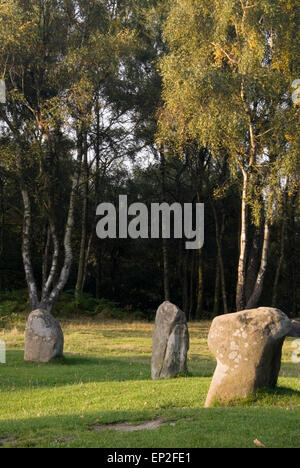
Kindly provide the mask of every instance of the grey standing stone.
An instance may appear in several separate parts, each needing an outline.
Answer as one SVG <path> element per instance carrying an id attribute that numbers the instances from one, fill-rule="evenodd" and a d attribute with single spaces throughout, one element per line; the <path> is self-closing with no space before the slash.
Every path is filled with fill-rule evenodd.
<path id="1" fill-rule="evenodd" d="M 175 305 L 168 302 L 164 302 L 157 311 L 153 336 L 152 355 L 152 379 L 166 379 L 178 376 L 178 374 L 187 372 L 187 355 L 189 347 L 189 336 L 187 322 L 185 314 Z"/>
<path id="2" fill-rule="evenodd" d="M 292 327 L 291 322 L 285 314 L 276 308 L 261 308 L 243 311 L 218 317 L 214 319 L 209 333 L 208 342 L 210 350 L 217 357 L 217 367 L 210 387 L 205 406 L 209 407 L 216 401 L 223 403 L 229 402 L 237 398 L 245 398 L 257 390 L 266 387 L 272 388 L 276 386 L 281 365 L 282 347 L 285 338 L 289 333 Z"/>
<path id="3" fill-rule="evenodd" d="M 291 330 L 288 335 L 288 337 L 300 338 L 300 322 L 297 320 L 292 320 L 291 322 L 292 326 Z"/>
<path id="4" fill-rule="evenodd" d="M 62 330 L 57 320 L 47 311 L 38 309 L 34 311 L 30 314 L 26 325 L 25 336 L 25 353 L 24 357 L 25 361 L 46 363 L 57 357 L 63 357 L 64 338 Z"/>

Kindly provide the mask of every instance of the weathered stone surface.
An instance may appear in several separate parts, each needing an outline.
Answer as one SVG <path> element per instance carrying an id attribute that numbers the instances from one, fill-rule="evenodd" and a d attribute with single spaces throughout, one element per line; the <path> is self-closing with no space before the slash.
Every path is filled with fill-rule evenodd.
<path id="1" fill-rule="evenodd" d="M 39 309 L 30 313 L 27 323 L 25 333 L 25 353 L 24 357 L 25 361 L 38 362 L 45 363 L 57 357 L 61 357 L 63 354 L 64 339 L 62 329 L 57 321 L 49 312 Z"/>
<path id="2" fill-rule="evenodd" d="M 296 320 L 293 320 L 291 321 L 292 327 L 290 331 L 287 336 L 289 337 L 300 338 L 300 322 Z"/>
<path id="3" fill-rule="evenodd" d="M 216 401 L 224 403 L 229 402 L 237 398 L 245 398 L 260 388 L 267 387 L 273 388 L 276 386 L 281 365 L 282 346 L 285 338 L 289 333 L 292 327 L 291 322 L 285 314 L 276 308 L 262 308 L 244 311 L 217 317 L 213 322 L 209 333 L 208 342 L 210 350 L 217 357 L 217 367 L 210 387 L 205 406 L 209 407 Z"/>
<path id="4" fill-rule="evenodd" d="M 152 379 L 165 379 L 175 377 L 179 374 L 187 371 L 187 354 L 189 347 L 189 336 L 187 322 L 185 314 L 175 305 L 165 301 L 157 310 L 154 333 L 153 334 L 152 359 Z"/>

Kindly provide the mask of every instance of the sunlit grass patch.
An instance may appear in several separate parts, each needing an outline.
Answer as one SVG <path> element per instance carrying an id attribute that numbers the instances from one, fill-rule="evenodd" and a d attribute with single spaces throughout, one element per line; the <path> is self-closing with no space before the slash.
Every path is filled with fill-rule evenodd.
<path id="1" fill-rule="evenodd" d="M 205 410 L 203 406 L 216 363 L 207 346 L 208 322 L 190 324 L 191 343 L 189 355 L 189 376 L 161 381 L 151 381 L 150 370 L 153 324 L 140 322 L 127 323 L 101 321 L 97 319 L 81 319 L 61 321 L 65 336 L 65 357 L 55 362 L 40 365 L 23 362 L 24 329 L 18 325 L 1 331 L 0 338 L 5 340 L 8 348 L 7 365 L 0 366 L 0 446 L 5 447 L 200 447 L 252 447 L 254 439 L 258 438 L 267 446 L 300 446 L 298 426 L 300 414 L 300 365 L 291 362 L 291 340 L 287 340 L 284 348 L 282 369 L 278 387 L 275 391 L 261 391 L 246 400 L 236 403 L 230 407 Z M 156 429 L 125 433 L 105 428 L 99 432 L 91 429 L 94 424 L 137 423 L 154 420 L 160 418 L 164 423 Z M 278 427 L 284 428 L 280 436 Z"/>

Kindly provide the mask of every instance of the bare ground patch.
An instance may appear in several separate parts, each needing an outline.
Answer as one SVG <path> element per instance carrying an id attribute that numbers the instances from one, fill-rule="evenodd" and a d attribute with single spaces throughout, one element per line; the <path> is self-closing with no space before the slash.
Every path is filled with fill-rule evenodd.
<path id="1" fill-rule="evenodd" d="M 16 438 L 12 435 L 6 435 L 2 437 L 0 437 L 0 448 L 8 445 L 15 444 L 17 442 Z"/>
<path id="2" fill-rule="evenodd" d="M 163 425 L 167 424 L 166 423 L 160 419 L 155 419 L 157 420 L 148 421 L 140 424 L 134 425 L 131 423 L 126 422 L 113 424 L 101 425 L 97 424 L 90 427 L 91 429 L 99 432 L 108 430 L 112 430 L 124 432 L 132 432 L 144 430 L 153 430 L 157 429 Z"/>

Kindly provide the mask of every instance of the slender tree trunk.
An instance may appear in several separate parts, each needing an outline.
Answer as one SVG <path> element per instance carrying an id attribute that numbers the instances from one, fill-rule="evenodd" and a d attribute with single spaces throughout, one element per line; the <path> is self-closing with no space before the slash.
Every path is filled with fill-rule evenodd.
<path id="1" fill-rule="evenodd" d="M 286 221 L 286 220 L 285 216 L 282 222 L 281 232 L 280 247 L 280 256 L 277 267 L 273 289 L 272 306 L 274 307 L 278 307 L 277 301 L 278 297 L 278 289 L 279 281 L 283 263 L 284 262 L 285 244 Z"/>
<path id="2" fill-rule="evenodd" d="M 30 244 L 31 234 L 31 205 L 29 195 L 25 187 L 21 181 L 21 191 L 23 200 L 24 210 L 23 233 L 22 254 L 24 266 L 25 274 L 29 292 L 29 297 L 31 310 L 35 310 L 39 307 L 39 303 L 38 292 L 36 282 L 34 277 L 33 268 L 31 260 Z"/>
<path id="3" fill-rule="evenodd" d="M 182 246 L 182 265 L 183 285 L 183 294 L 182 296 L 183 310 L 187 316 L 188 321 L 190 318 L 189 314 L 188 295 L 188 253 L 185 249 L 185 247 L 183 243 Z"/>
<path id="4" fill-rule="evenodd" d="M 72 244 L 72 236 L 74 224 L 74 215 L 76 199 L 76 195 L 80 177 L 82 161 L 82 154 L 80 142 L 80 137 L 79 135 L 77 148 L 78 152 L 76 167 L 73 177 L 66 225 L 64 239 L 64 262 L 58 280 L 50 292 L 50 288 L 54 281 L 55 273 L 57 271 L 58 253 L 59 243 L 54 224 L 50 218 L 50 225 L 53 243 L 54 245 L 54 250 L 52 266 L 42 297 L 40 307 L 52 313 L 54 307 L 69 278 L 71 268 L 73 259 Z"/>
<path id="5" fill-rule="evenodd" d="M 44 304 L 47 310 L 51 313 L 57 301 L 60 294 L 63 290 L 69 278 L 73 258 L 72 245 L 72 235 L 74 223 L 74 216 L 76 196 L 76 192 L 78 184 L 78 176 L 76 173 L 73 178 L 72 187 L 70 199 L 67 222 L 65 231 L 64 244 L 65 260 L 57 283 L 50 294 L 49 298 L 45 299 Z"/>
<path id="6" fill-rule="evenodd" d="M 111 253 L 111 276 L 112 292 L 114 296 L 115 296 L 117 292 L 117 288 L 116 286 L 117 284 L 116 277 L 118 266 L 118 259 L 120 252 L 119 246 L 114 248 L 112 248 Z"/>
<path id="7" fill-rule="evenodd" d="M 170 292 L 170 285 L 169 264 L 168 247 L 168 243 L 167 239 L 162 239 L 162 243 L 163 265 L 163 271 L 164 293 L 164 297 L 165 301 L 171 301 Z M 163 202 L 167 201 L 166 200 L 166 163 L 165 156 L 162 149 L 160 153 L 161 159 L 161 168 L 162 188 L 161 190 Z"/>
<path id="8" fill-rule="evenodd" d="M 241 219 L 240 249 L 239 265 L 238 266 L 238 277 L 236 299 L 236 306 L 237 310 L 244 310 L 246 306 L 245 288 L 246 282 L 246 270 L 247 254 L 246 256 L 247 248 L 247 234 L 248 230 L 247 207 L 248 181 L 248 176 L 247 172 L 243 168 L 243 187 L 242 196 Z"/>
<path id="9" fill-rule="evenodd" d="M 95 152 L 96 163 L 95 184 L 95 204 L 97 205 L 99 201 L 100 195 L 100 147 L 101 143 L 100 126 L 100 116 L 99 101 L 97 98 L 95 111 L 96 115 L 96 129 Z M 102 271 L 102 241 L 96 236 L 95 242 L 96 254 L 96 289 L 95 294 L 97 299 L 101 298 Z M 96 205 L 95 207 L 95 214 L 96 212 Z"/>
<path id="10" fill-rule="evenodd" d="M 201 320 L 203 313 L 203 296 L 204 292 L 203 275 L 204 277 L 203 268 L 203 250 L 202 248 L 197 251 L 197 290 L 196 315 L 196 319 Z M 198 182 L 197 193 L 196 198 L 198 203 L 201 203 L 202 199 L 203 189 L 203 168 L 204 164 L 202 158 L 199 158 L 197 165 L 197 176 Z"/>
<path id="11" fill-rule="evenodd" d="M 163 238 L 163 244 L 162 248 L 163 256 L 163 268 L 164 288 L 164 297 L 165 301 L 170 301 L 170 293 L 169 274 L 169 266 L 168 251 L 167 240 Z"/>
<path id="12" fill-rule="evenodd" d="M 248 163 L 248 168 L 241 166 L 243 177 L 242 205 L 241 212 L 241 224 L 240 247 L 240 253 L 238 269 L 238 277 L 236 297 L 236 304 L 237 310 L 241 310 L 245 309 L 247 300 L 246 299 L 246 281 L 247 253 L 248 231 L 248 215 L 247 204 L 248 188 L 253 166 L 255 165 L 256 161 L 257 144 L 255 134 L 255 127 L 253 124 L 251 110 L 245 96 L 245 85 L 247 78 L 243 76 L 241 84 L 241 98 L 245 112 L 248 118 L 249 125 L 250 147 L 250 151 Z"/>
<path id="13" fill-rule="evenodd" d="M 5 223 L 5 219 L 4 198 L 4 183 L 1 177 L 0 180 L 0 211 L 1 215 L 0 230 L 0 263 L 2 263 L 2 257 L 4 249 L 4 241 Z M 0 292 L 3 288 L 3 275 L 0 275 Z"/>
<path id="14" fill-rule="evenodd" d="M 218 255 L 217 254 L 216 269 L 215 287 L 214 298 L 214 306 L 213 313 L 214 317 L 218 316 L 219 315 L 219 311 L 220 287 L 220 264 Z"/>
<path id="15" fill-rule="evenodd" d="M 296 317 L 299 304 L 297 298 L 297 294 L 298 282 L 297 280 L 299 267 L 298 265 L 299 261 L 299 257 L 297 256 L 296 241 L 297 232 L 296 225 L 296 214 L 297 192 L 291 197 L 291 202 L 289 220 L 289 231 L 288 236 L 289 240 L 290 262 L 289 261 L 290 283 L 290 294 L 292 306 L 291 315 L 292 317 Z"/>
<path id="16" fill-rule="evenodd" d="M 262 252 L 261 263 L 254 290 L 247 304 L 246 308 L 249 309 L 256 308 L 258 304 L 262 294 L 263 290 L 264 281 L 266 273 L 268 261 L 268 253 L 270 241 L 270 232 L 269 223 L 267 218 L 265 222 L 264 235 L 264 240 Z"/>
<path id="17" fill-rule="evenodd" d="M 85 286 L 87 275 L 88 266 L 88 262 L 90 257 L 91 249 L 95 231 L 96 227 L 96 225 L 93 225 L 93 228 L 91 233 L 90 234 L 87 247 L 85 258 L 84 271 L 82 283 L 82 291 L 83 291 Z"/>
<path id="18" fill-rule="evenodd" d="M 37 309 L 39 305 L 38 291 L 36 281 L 34 276 L 33 267 L 31 259 L 31 251 L 30 247 L 31 241 L 31 229 L 32 225 L 31 208 L 31 204 L 30 199 L 23 176 L 22 148 L 19 148 L 16 156 L 16 160 L 18 172 L 20 186 L 24 209 L 23 224 L 22 254 L 23 261 L 26 280 L 28 288 L 31 311 Z"/>
<path id="19" fill-rule="evenodd" d="M 51 288 L 55 279 L 58 267 L 60 249 L 59 248 L 59 242 L 54 223 L 52 219 L 51 218 L 49 229 L 50 231 L 53 244 L 53 248 L 52 263 L 50 271 L 48 277 L 43 285 L 41 302 L 44 302 L 48 296 Z"/>
<path id="20" fill-rule="evenodd" d="M 261 252 L 263 232 L 263 219 L 261 225 L 255 229 L 251 251 L 249 258 L 248 266 L 246 276 L 246 284 L 245 288 L 246 302 L 248 302 L 252 294 L 255 287 L 258 272 L 259 268 L 259 257 Z"/>
<path id="21" fill-rule="evenodd" d="M 4 199 L 4 183 L 1 177 L 0 182 L 0 211 L 1 215 L 0 230 L 0 258 L 1 258 L 3 253 L 4 247 L 4 236 L 5 222 L 5 218 Z"/>
<path id="22" fill-rule="evenodd" d="M 98 240 L 97 238 L 96 247 L 96 298 L 99 299 L 101 298 L 101 293 L 102 275 L 102 245 L 99 238 Z"/>
<path id="23" fill-rule="evenodd" d="M 221 232 L 220 237 L 220 248 L 218 248 L 219 256 L 220 269 L 221 283 L 221 287 L 223 303 L 223 308 L 224 314 L 228 314 L 228 307 L 227 294 L 226 283 L 225 272 L 222 249 L 222 240 L 225 228 L 225 213 L 223 216 Z"/>
<path id="24" fill-rule="evenodd" d="M 195 277 L 197 272 L 196 269 L 196 259 L 197 251 L 193 250 L 191 252 L 192 259 L 191 260 L 190 281 L 190 289 L 189 294 L 190 292 L 189 305 L 189 313 L 190 319 L 194 318 L 194 314 L 195 294 L 195 284 L 196 282 Z"/>
<path id="25" fill-rule="evenodd" d="M 196 315 L 196 320 L 200 320 L 202 318 L 203 312 L 203 249 L 199 249 L 197 252 L 198 261 L 197 276 L 197 296 Z"/>
<path id="26" fill-rule="evenodd" d="M 45 275 L 42 285 L 42 295 L 41 302 L 43 303 L 48 296 L 56 276 L 59 262 L 60 248 L 56 226 L 55 207 L 55 165 L 56 155 L 59 145 L 60 134 L 59 129 L 56 129 L 54 133 L 47 136 L 47 150 L 43 159 L 43 168 L 45 176 L 45 186 L 47 194 L 48 219 L 50 235 L 48 250 L 50 248 L 52 239 L 53 247 L 52 262 L 49 275 Z M 45 269 L 44 273 L 48 273 L 48 260 L 46 259 Z"/>
<path id="27" fill-rule="evenodd" d="M 87 137 L 85 134 L 84 149 L 84 154 L 83 187 L 82 215 L 81 222 L 81 239 L 79 261 L 78 265 L 77 280 L 75 290 L 75 296 L 77 297 L 83 291 L 84 273 L 85 266 L 86 260 L 87 228 L 88 199 L 88 178 L 89 174 L 88 163 L 88 157 L 87 140 L 86 142 Z"/>
<path id="28" fill-rule="evenodd" d="M 45 248 L 43 256 L 42 275 L 42 285 L 43 291 L 47 280 L 49 263 L 49 258 L 51 239 L 51 233 L 50 226 L 46 226 L 46 237 Z"/>
<path id="29" fill-rule="evenodd" d="M 219 265 L 218 272 L 220 277 L 223 306 L 224 314 L 228 314 L 228 308 L 227 295 L 226 286 L 225 271 L 223 257 L 223 252 L 222 243 L 225 227 L 225 214 L 223 214 L 222 219 L 222 225 L 220 229 L 217 211 L 213 200 L 211 200 L 211 204 L 213 212 L 215 222 L 216 236 L 217 249 L 218 267 Z"/>

